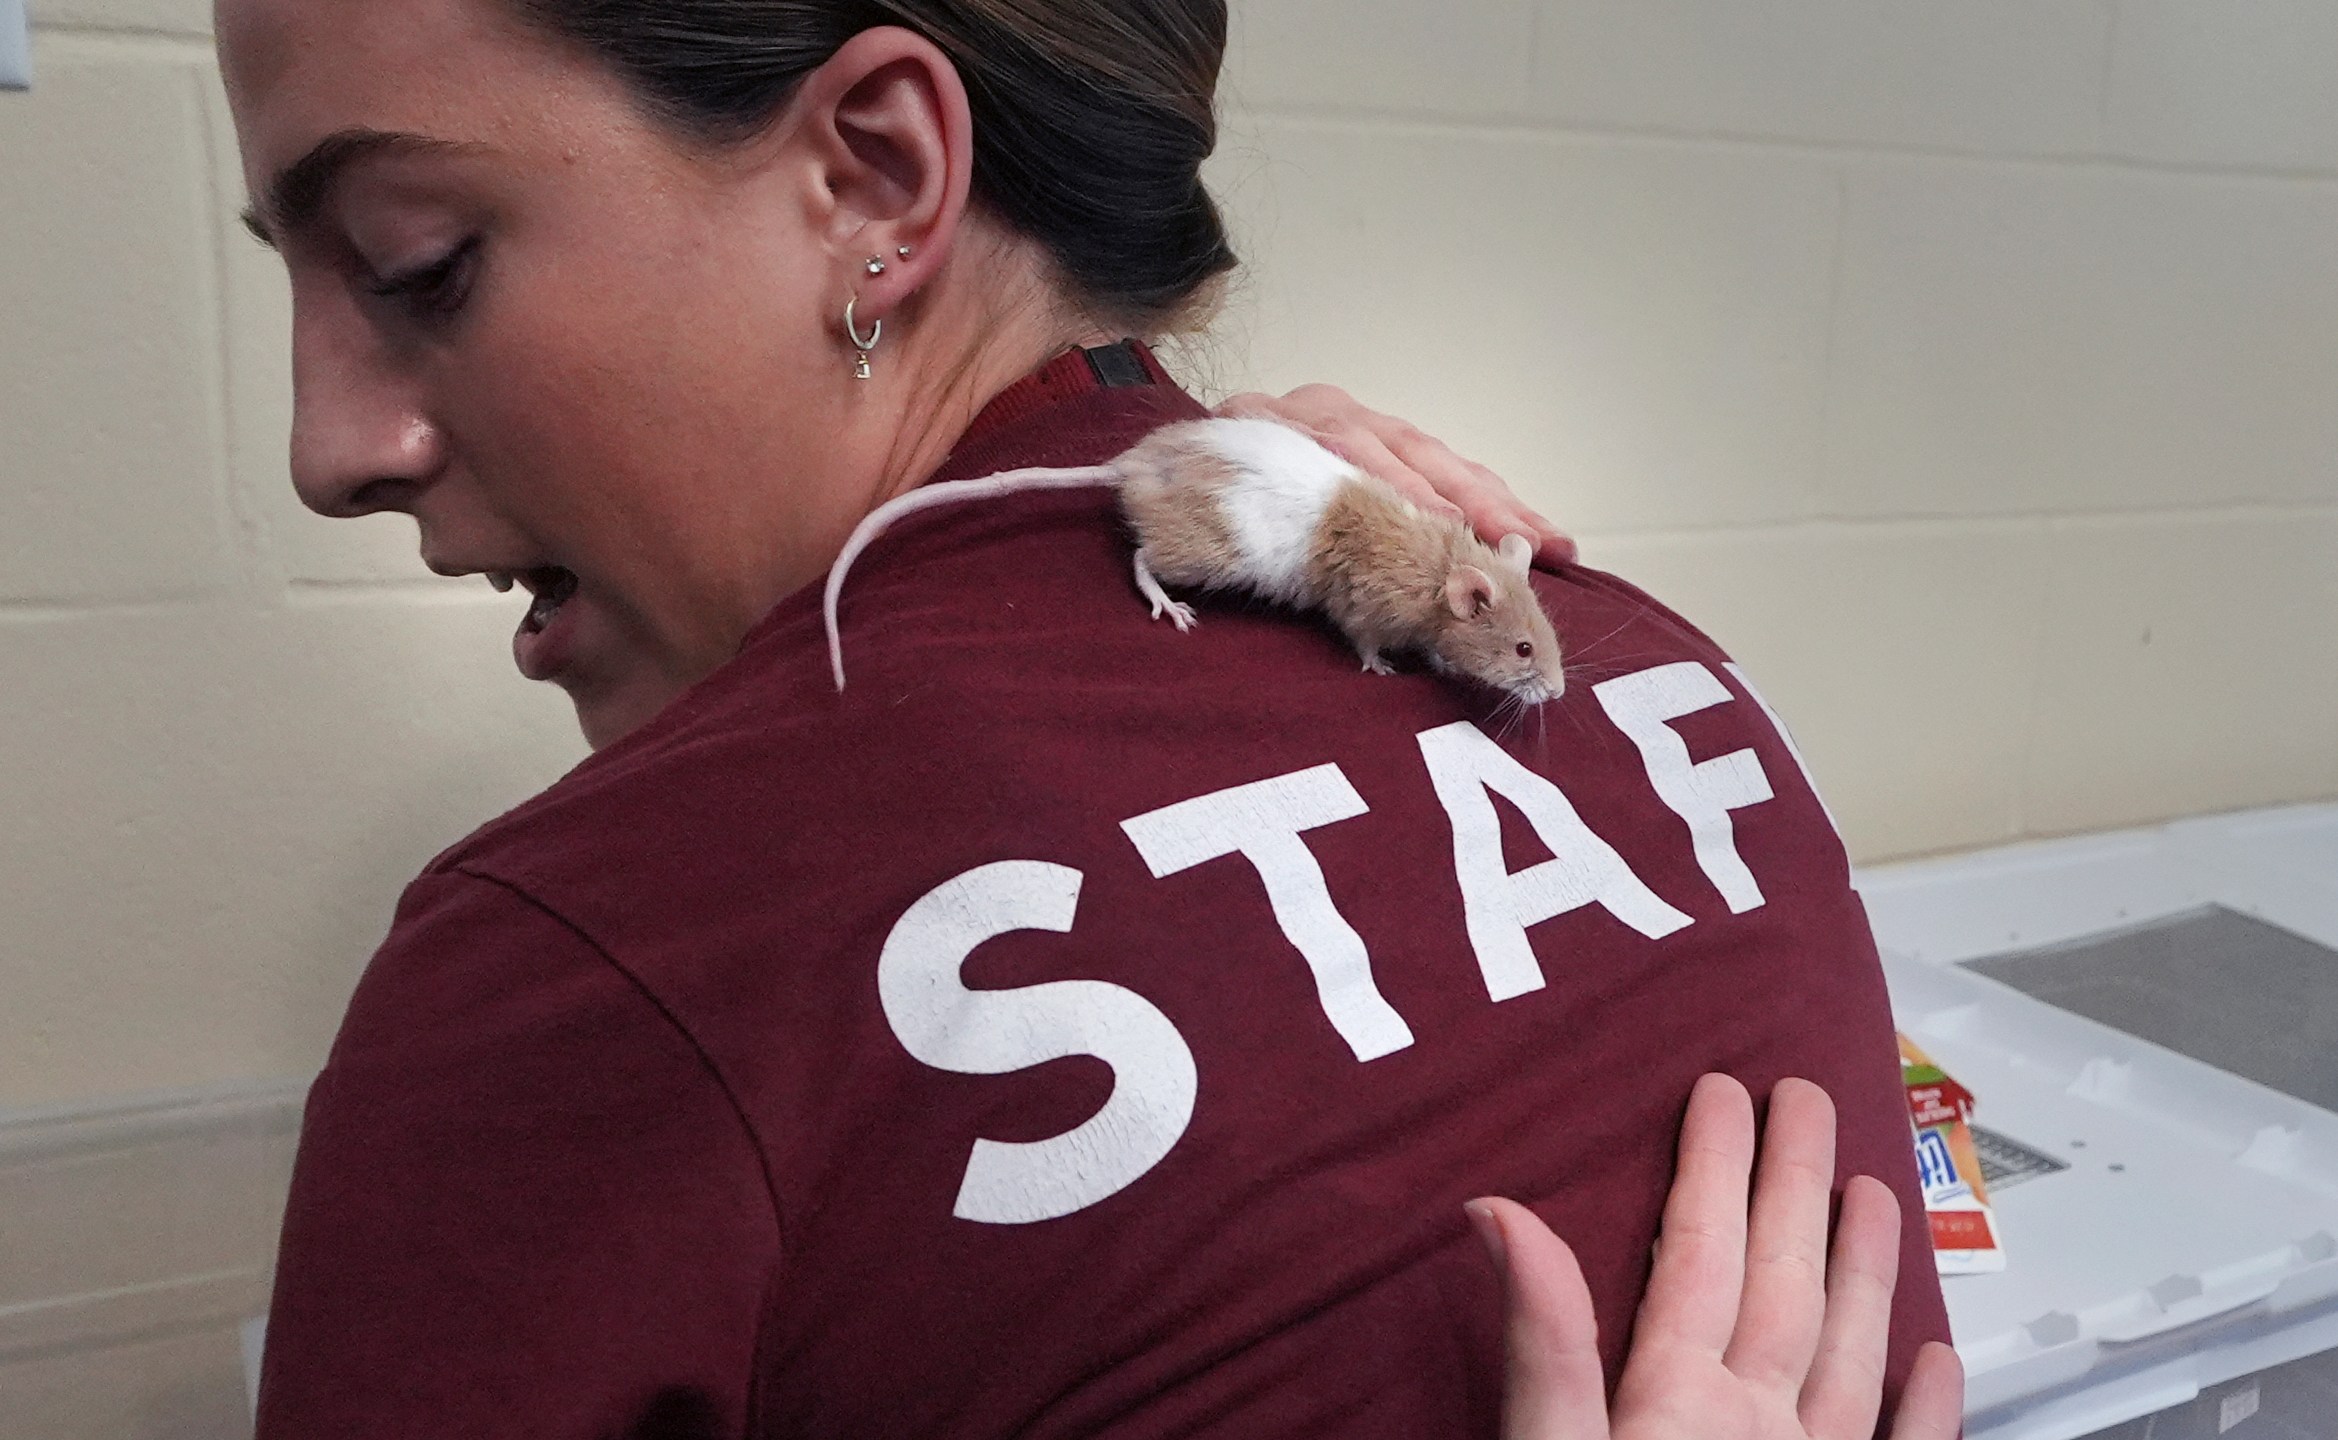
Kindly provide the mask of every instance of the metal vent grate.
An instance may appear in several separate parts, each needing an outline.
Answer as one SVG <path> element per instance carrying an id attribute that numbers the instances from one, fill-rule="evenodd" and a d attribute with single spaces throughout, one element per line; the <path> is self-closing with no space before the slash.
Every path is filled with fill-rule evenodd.
<path id="1" fill-rule="evenodd" d="M 2069 1163 L 2028 1147 L 2003 1135 L 1976 1125 L 1971 1130 L 1985 1185 L 1994 1193 L 2026 1181 L 2070 1169 Z"/>
<path id="2" fill-rule="evenodd" d="M 2149 925 L 2044 949 L 1967 962 L 1969 968 L 2064 1010 L 2071 1011 L 2325 1109 L 2338 1111 L 2338 951 L 2231 910 L 2212 908 Z"/>

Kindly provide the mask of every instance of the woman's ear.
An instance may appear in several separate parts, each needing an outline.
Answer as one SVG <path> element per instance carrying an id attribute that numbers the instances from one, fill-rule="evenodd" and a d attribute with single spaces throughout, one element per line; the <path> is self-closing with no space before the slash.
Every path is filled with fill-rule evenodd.
<path id="1" fill-rule="evenodd" d="M 944 53 L 929 40 L 903 27 L 878 27 L 858 34 L 805 80 L 796 100 L 796 132 L 811 149 L 816 220 L 859 303 L 863 320 L 882 318 L 931 279 L 947 256 L 969 203 L 974 153 L 970 107 L 962 78 Z"/>

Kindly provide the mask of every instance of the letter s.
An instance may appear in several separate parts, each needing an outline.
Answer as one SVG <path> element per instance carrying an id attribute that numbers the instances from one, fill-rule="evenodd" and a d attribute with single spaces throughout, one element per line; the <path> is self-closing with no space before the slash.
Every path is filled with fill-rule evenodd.
<path id="1" fill-rule="evenodd" d="M 1029 1144 L 976 1139 L 952 1213 L 961 1219 L 992 1224 L 1025 1224 L 1067 1216 L 1101 1201 L 1142 1177 L 1168 1154 L 1189 1125 L 1198 1089 L 1194 1057 L 1173 1024 L 1152 1004 L 1123 987 L 1097 981 L 1058 982 L 1007 990 L 970 990 L 961 981 L 960 968 L 982 942 L 1019 930 L 1071 931 L 1083 877 L 1080 871 L 1044 862 L 1013 861 L 982 866 L 942 884 L 908 908 L 889 934 L 878 964 L 879 1001 L 894 1032 L 910 1055 L 926 1065 L 960 1074 L 1002 1075 L 1068 1056 L 1093 1055 L 1113 1068 L 1115 1089 L 1096 1115 L 1067 1133 Z"/>

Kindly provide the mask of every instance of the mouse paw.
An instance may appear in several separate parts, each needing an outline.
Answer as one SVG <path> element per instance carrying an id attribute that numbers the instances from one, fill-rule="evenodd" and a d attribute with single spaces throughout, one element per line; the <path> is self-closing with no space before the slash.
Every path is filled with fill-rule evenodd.
<path id="1" fill-rule="evenodd" d="M 1151 569 L 1147 553 L 1140 547 L 1133 556 L 1133 575 L 1139 591 L 1150 603 L 1152 617 L 1156 622 L 1166 617 L 1172 621 L 1180 632 L 1189 631 L 1198 621 L 1192 606 L 1171 599 Z"/>
<path id="2" fill-rule="evenodd" d="M 1379 675 L 1393 675 L 1398 672 L 1377 651 L 1363 656 L 1362 668 L 1364 672 Z"/>

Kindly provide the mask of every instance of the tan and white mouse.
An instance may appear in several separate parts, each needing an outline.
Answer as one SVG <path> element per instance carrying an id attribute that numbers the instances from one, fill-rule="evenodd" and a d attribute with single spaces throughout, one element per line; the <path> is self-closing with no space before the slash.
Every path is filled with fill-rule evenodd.
<path id="1" fill-rule="evenodd" d="M 1390 673 L 1385 656 L 1411 652 L 1442 673 L 1476 680 L 1530 706 L 1554 700 L 1564 692 L 1561 646 L 1529 582 L 1531 548 L 1524 536 L 1508 536 L 1497 553 L 1456 518 L 1430 514 L 1295 428 L 1264 419 L 1206 419 L 1164 427 L 1106 466 L 1038 469 L 920 487 L 878 508 L 858 526 L 829 573 L 825 603 L 832 666 L 839 691 L 845 687 L 838 605 L 850 565 L 877 535 L 906 515 L 941 505 L 1029 490 L 1111 485 L 1138 542 L 1132 569 L 1155 619 L 1169 618 L 1182 631 L 1197 622 L 1192 608 L 1171 598 L 1164 586 L 1235 590 L 1325 615 L 1351 640 L 1368 671 Z"/>

